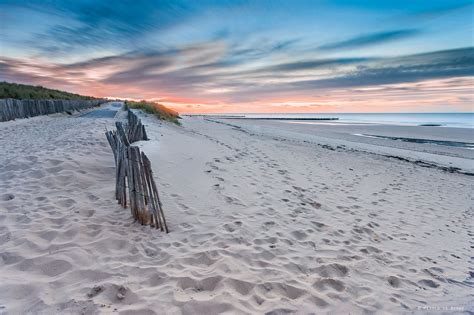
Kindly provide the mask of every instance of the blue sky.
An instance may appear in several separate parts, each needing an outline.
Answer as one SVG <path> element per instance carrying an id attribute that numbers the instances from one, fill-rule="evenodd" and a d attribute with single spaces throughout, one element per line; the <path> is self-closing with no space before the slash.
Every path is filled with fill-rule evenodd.
<path id="1" fill-rule="evenodd" d="M 474 71 L 473 26 L 473 3 L 467 1 L 229 1 L 0 1 L 0 80 L 43 85 L 99 96 L 155 99 L 183 111 L 259 112 L 266 111 L 330 111 L 334 112 L 371 111 L 472 111 L 472 88 Z"/>

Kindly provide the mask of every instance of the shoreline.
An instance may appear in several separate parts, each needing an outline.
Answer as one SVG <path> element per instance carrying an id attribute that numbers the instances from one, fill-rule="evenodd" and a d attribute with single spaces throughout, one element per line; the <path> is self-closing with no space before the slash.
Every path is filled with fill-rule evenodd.
<path id="1" fill-rule="evenodd" d="M 365 134 L 354 134 L 352 135 L 367 137 L 386 139 L 391 140 L 398 141 L 402 141 L 423 144 L 431 144 L 448 146 L 455 147 L 459 147 L 467 149 L 474 149 L 474 143 L 470 142 L 451 141 L 441 140 L 437 140 L 418 138 L 395 137 L 375 135 Z"/>
<path id="2" fill-rule="evenodd" d="M 254 120 L 282 120 L 296 123 L 319 124 L 323 124 L 325 120 L 333 120 L 335 125 L 359 125 L 402 126 L 436 127 L 451 128 L 461 128 L 474 129 L 474 112 L 462 112 L 460 113 L 265 113 L 214 114 L 185 114 L 182 116 L 193 117 L 199 117 L 217 119 L 231 119 Z"/>
<path id="3" fill-rule="evenodd" d="M 215 119 L 210 122 L 226 124 L 235 128 L 245 129 L 247 132 L 274 137 L 279 137 L 302 143 L 312 143 L 327 146 L 333 149 L 346 150 L 355 150 L 388 157 L 392 157 L 409 162 L 429 167 L 433 167 L 450 172 L 456 172 L 467 175 L 474 175 L 474 151 L 465 147 L 447 146 L 440 146 L 435 142 L 463 142 L 470 143 L 474 142 L 470 129 L 458 128 L 449 129 L 451 132 L 433 127 L 400 126 L 388 125 L 313 125 L 264 122 L 257 124 L 240 120 L 225 122 Z M 413 137 L 427 138 L 432 143 L 419 143 L 415 141 L 396 141 L 392 138 L 406 138 Z M 360 137 L 358 133 L 367 133 L 376 134 L 376 137 Z"/>
<path id="4" fill-rule="evenodd" d="M 207 116 L 196 116 L 198 117 L 202 117 L 214 119 L 232 119 L 253 120 L 259 120 L 280 121 L 332 121 L 339 120 L 339 118 L 330 117 L 326 118 L 296 118 L 274 117 L 263 117 L 259 118 L 255 117 L 246 117 L 224 116 L 214 116 L 211 115 Z"/>

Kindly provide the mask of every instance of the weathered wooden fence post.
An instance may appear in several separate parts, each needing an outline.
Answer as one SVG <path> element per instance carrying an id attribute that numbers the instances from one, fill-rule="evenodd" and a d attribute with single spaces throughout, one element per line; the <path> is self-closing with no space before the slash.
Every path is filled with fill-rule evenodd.
<path id="1" fill-rule="evenodd" d="M 117 131 L 107 131 L 106 136 L 114 154 L 116 169 L 116 181 L 115 196 L 121 206 L 127 208 L 127 190 L 128 192 L 128 198 L 131 214 L 135 220 L 139 222 L 143 225 L 149 225 L 167 233 L 169 232 L 159 196 L 158 191 L 153 175 L 151 163 L 147 156 L 137 147 L 129 145 L 133 142 L 130 137 L 134 137 L 142 141 L 146 135 L 145 128 L 141 123 L 137 116 L 129 111 L 129 116 L 128 133 L 121 122 L 115 122 Z"/>
<path id="2" fill-rule="evenodd" d="M 128 112 L 128 138 L 130 142 L 134 142 L 144 140 L 148 140 L 148 139 L 145 128 L 141 121 L 136 115 L 134 112 L 129 109 Z"/>

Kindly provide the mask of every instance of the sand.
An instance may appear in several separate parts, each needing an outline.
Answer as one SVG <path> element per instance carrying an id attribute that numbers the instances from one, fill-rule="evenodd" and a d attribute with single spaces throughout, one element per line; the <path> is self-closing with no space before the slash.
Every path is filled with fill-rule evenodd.
<path id="1" fill-rule="evenodd" d="M 217 314 L 272 313 L 389 313 L 447 311 L 473 311 L 472 281 L 472 176 L 443 170 L 444 163 L 454 163 L 467 173 L 472 162 L 469 152 L 416 144 L 379 144 L 379 139 L 358 141 L 347 137 L 352 131 L 333 130 L 331 125 L 322 126 L 316 135 L 313 126 L 296 126 L 276 122 L 208 121 L 201 118 L 185 118 L 182 128 L 142 115 L 151 141 L 137 143 L 151 158 L 171 233 L 167 234 L 133 223 L 128 210 L 120 208 L 114 200 L 114 159 L 104 136 L 105 127 L 112 128 L 114 119 L 73 117 L 57 115 L 0 124 L 0 140 L 3 149 L 0 154 L 0 313 L 26 313 Z M 387 150 L 391 154 L 411 152 L 429 157 L 429 166 L 383 156 Z"/>

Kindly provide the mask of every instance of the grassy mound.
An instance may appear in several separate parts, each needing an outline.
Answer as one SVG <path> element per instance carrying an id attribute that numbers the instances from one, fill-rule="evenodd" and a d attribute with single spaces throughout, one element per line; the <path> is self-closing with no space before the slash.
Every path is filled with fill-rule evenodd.
<path id="1" fill-rule="evenodd" d="M 169 121 L 174 123 L 180 125 L 179 119 L 181 118 L 177 112 L 158 103 L 150 102 L 142 100 L 138 102 L 130 101 L 126 101 L 125 104 L 126 108 L 140 109 L 147 113 L 152 114 L 162 120 Z"/>
<path id="2" fill-rule="evenodd" d="M 4 82 L 0 82 L 0 99 L 10 98 L 15 99 L 22 99 L 45 100 L 51 99 L 72 100 L 90 100 L 95 98 L 86 96 L 52 89 L 45 88 L 41 86 L 36 86 L 20 84 Z"/>
<path id="3" fill-rule="evenodd" d="M 40 86 L 36 86 L 12 83 L 4 82 L 0 82 L 0 99 L 10 98 L 17 99 L 47 100 L 50 99 L 73 100 L 91 100 L 96 98 L 87 96 L 51 89 Z M 131 108 L 140 109 L 147 113 L 152 114 L 159 118 L 159 119 L 169 121 L 174 123 L 180 125 L 179 118 L 180 120 L 179 114 L 175 111 L 164 106 L 158 103 L 143 101 L 135 102 L 126 100 L 125 105 Z"/>

